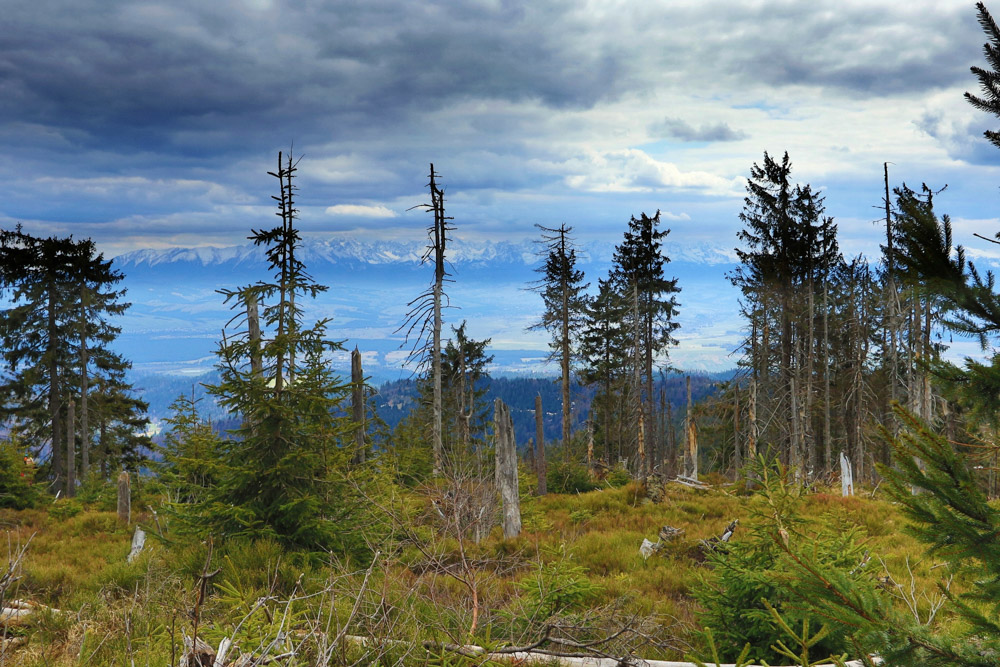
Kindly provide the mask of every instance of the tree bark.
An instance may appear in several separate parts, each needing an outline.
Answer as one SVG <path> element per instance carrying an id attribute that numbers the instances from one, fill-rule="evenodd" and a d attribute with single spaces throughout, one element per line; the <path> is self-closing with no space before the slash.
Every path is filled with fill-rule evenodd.
<path id="1" fill-rule="evenodd" d="M 52 468 L 54 480 L 54 488 L 61 488 L 64 484 L 64 456 L 61 423 L 61 417 L 62 402 L 60 396 L 61 387 L 59 380 L 59 372 L 55 348 L 58 335 L 56 312 L 57 308 L 56 297 L 56 285 L 48 285 L 48 340 L 47 345 L 49 381 L 48 403 L 47 407 L 51 424 L 51 440 Z"/>
<path id="2" fill-rule="evenodd" d="M 81 289 L 81 305 L 83 309 L 83 317 L 81 318 L 80 349 L 81 386 L 80 405 L 81 466 L 80 473 L 81 480 L 86 481 L 90 467 L 90 452 L 91 440 L 89 428 L 89 352 L 87 344 L 86 323 L 88 316 L 88 311 L 86 307 L 87 297 L 87 289 L 85 285 Z"/>
<path id="3" fill-rule="evenodd" d="M 740 431 L 740 413 L 739 388 L 737 385 L 734 389 L 733 432 L 733 444 L 734 448 L 733 461 L 733 467 L 737 472 L 742 466 L 742 459 Z"/>
<path id="4" fill-rule="evenodd" d="M 686 442 L 687 445 L 686 454 L 685 476 L 693 480 L 698 480 L 698 451 L 697 434 L 693 411 L 693 406 L 690 376 L 686 377 L 687 410 L 685 422 Z"/>
<path id="5" fill-rule="evenodd" d="M 433 290 L 433 330 L 432 335 L 433 413 L 432 440 L 435 477 L 443 473 L 442 411 L 442 390 L 441 347 L 443 285 L 445 274 L 445 250 L 446 236 L 443 194 L 437 187 L 433 163 L 430 164 L 430 186 L 434 219 L 434 236 L 435 280 Z"/>
<path id="6" fill-rule="evenodd" d="M 67 420 L 65 432 L 66 466 L 66 477 L 65 496 L 70 497 L 75 496 L 76 486 L 75 464 L 76 452 L 75 403 L 71 396 L 68 401 L 67 412 Z"/>
<path id="7" fill-rule="evenodd" d="M 823 451 L 823 471 L 829 471 L 832 464 L 831 419 L 831 383 L 830 379 L 829 316 L 829 285 L 824 281 L 823 341 L 824 389 Z"/>
<path id="8" fill-rule="evenodd" d="M 570 372 L 571 359 L 570 338 L 569 285 L 565 276 L 561 279 L 561 337 L 560 341 L 562 397 L 562 433 L 563 445 L 566 461 L 570 462 L 571 435 L 571 417 Z M 561 257 L 568 257 L 568 250 L 566 246 L 566 229 L 562 226 L 560 233 Z"/>
<path id="9" fill-rule="evenodd" d="M 516 446 L 513 430 L 513 425 L 509 409 L 499 397 L 495 402 L 494 426 L 496 461 L 496 482 L 500 492 L 502 504 L 502 522 L 505 539 L 517 537 L 521 530 L 521 520 L 519 504 L 519 489 Z"/>
<path id="10" fill-rule="evenodd" d="M 250 344 L 250 354 L 251 372 L 254 377 L 258 377 L 262 374 L 263 368 L 261 344 L 262 338 L 260 326 L 258 302 L 255 294 L 248 294 L 246 302 L 248 329 L 248 336 Z"/>
<path id="11" fill-rule="evenodd" d="M 131 493 L 129 473 L 124 470 L 118 475 L 117 496 L 117 517 L 119 522 L 126 524 L 130 523 L 131 515 Z"/>
<path id="12" fill-rule="evenodd" d="M 357 464 L 364 463 L 367 457 L 366 444 L 366 429 L 364 391 L 364 379 L 362 365 L 362 358 L 359 350 L 356 346 L 351 354 L 352 382 L 352 420 L 355 426 L 355 449 L 352 461 Z"/>
<path id="13" fill-rule="evenodd" d="M 637 437 L 638 475 L 643 479 L 646 475 L 646 457 L 645 452 L 642 391 L 642 371 L 640 351 L 641 346 L 640 321 L 637 284 L 633 283 L 634 352 L 633 367 L 633 387 L 635 406 L 634 406 L 637 422 L 636 439 Z"/>

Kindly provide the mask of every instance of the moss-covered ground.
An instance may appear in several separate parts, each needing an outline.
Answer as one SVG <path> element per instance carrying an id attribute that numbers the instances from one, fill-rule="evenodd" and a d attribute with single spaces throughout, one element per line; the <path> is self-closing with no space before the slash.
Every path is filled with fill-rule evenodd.
<path id="1" fill-rule="evenodd" d="M 0 665 L 162 665 L 179 660 L 182 636 L 194 632 L 214 646 L 224 637 L 235 637 L 240 651 L 275 654 L 292 649 L 298 653 L 283 664 L 335 664 L 456 662 L 462 658 L 440 656 L 415 648 L 421 639 L 495 646 L 531 642 L 553 624 L 568 636 L 599 637 L 627 624 L 636 629 L 630 646 L 650 657 L 674 658 L 705 651 L 698 638 L 699 607 L 690 594 L 698 579 L 712 574 L 698 556 L 698 541 L 719 535 L 732 519 L 741 520 L 734 541 L 750 533 L 762 498 L 729 485 L 703 489 L 668 483 L 661 502 L 651 502 L 643 485 L 633 482 L 622 487 L 524 500 L 522 536 L 506 541 L 497 527 L 483 541 L 459 540 L 438 524 L 427 493 L 405 491 L 408 527 L 396 529 L 384 544 L 371 544 L 377 561 L 284 553 L 276 543 L 213 543 L 209 573 L 219 570 L 199 592 L 210 546 L 204 542 L 166 543 L 155 538 L 158 529 L 150 514 L 140 514 L 132 525 L 120 525 L 115 514 L 60 501 L 34 510 L 0 510 L 0 531 L 9 555 L 31 540 L 8 596 L 39 602 L 61 611 L 39 614 L 30 624 L 7 631 L 28 641 L 0 656 Z M 805 536 L 859 526 L 878 571 L 885 565 L 899 577 L 910 565 L 916 590 L 933 591 L 940 572 L 903 528 L 905 522 L 894 503 L 864 491 L 850 499 L 829 488 L 804 495 L 801 505 Z M 638 551 L 644 538 L 654 541 L 661 526 L 680 528 L 685 532 L 647 560 Z M 136 522 L 155 536 L 134 563 L 125 563 Z M 381 653 L 344 639 L 348 635 L 394 637 L 400 643 L 383 645 Z"/>

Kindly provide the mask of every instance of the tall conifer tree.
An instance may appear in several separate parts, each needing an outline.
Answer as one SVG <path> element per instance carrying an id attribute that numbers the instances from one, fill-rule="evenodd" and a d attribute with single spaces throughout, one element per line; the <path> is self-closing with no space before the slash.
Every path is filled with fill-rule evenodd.
<path id="1" fill-rule="evenodd" d="M 663 251 L 663 240 L 669 233 L 669 229 L 660 229 L 660 210 L 652 218 L 642 213 L 639 219 L 632 217 L 622 243 L 615 248 L 611 277 L 619 293 L 634 301 L 633 310 L 637 321 L 632 323 L 637 334 L 640 378 L 638 402 L 641 433 L 644 424 L 651 424 L 651 410 L 654 403 L 654 368 L 657 358 L 665 357 L 669 348 L 677 342 L 673 335 L 680 324 L 675 320 L 678 306 L 676 296 L 680 291 L 676 278 L 667 279 L 664 267 L 670 260 Z"/>
<path id="2" fill-rule="evenodd" d="M 575 342 L 579 334 L 578 330 L 584 319 L 586 303 L 585 291 L 588 285 L 583 283 L 584 273 L 576 268 L 576 250 L 572 235 L 572 227 L 563 224 L 556 228 L 552 228 L 536 225 L 542 236 L 540 242 L 543 247 L 544 264 L 535 270 L 542 275 L 533 288 L 543 297 L 544 310 L 540 321 L 530 328 L 535 329 L 544 329 L 552 335 L 550 359 L 558 360 L 561 373 L 562 405 L 562 436 L 564 452 L 568 459 L 570 455 L 572 401 L 570 391 L 572 366 L 577 355 Z"/>

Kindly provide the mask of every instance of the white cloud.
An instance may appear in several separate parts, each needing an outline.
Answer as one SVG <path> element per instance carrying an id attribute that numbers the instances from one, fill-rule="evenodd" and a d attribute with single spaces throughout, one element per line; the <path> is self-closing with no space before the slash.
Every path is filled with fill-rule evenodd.
<path id="1" fill-rule="evenodd" d="M 325 208 L 325 214 L 339 216 L 349 216 L 379 218 L 396 218 L 398 214 L 394 211 L 383 205 L 362 205 L 340 204 Z"/>
<path id="2" fill-rule="evenodd" d="M 728 179 L 705 171 L 684 171 L 675 164 L 658 160 L 639 149 L 629 148 L 604 152 L 589 151 L 583 156 L 569 160 L 565 165 L 567 171 L 576 172 L 566 176 L 565 181 L 568 186 L 575 189 L 593 192 L 646 192 L 671 188 L 685 188 L 696 189 L 723 196 L 738 196 L 742 189 L 742 181 L 738 179 Z"/>

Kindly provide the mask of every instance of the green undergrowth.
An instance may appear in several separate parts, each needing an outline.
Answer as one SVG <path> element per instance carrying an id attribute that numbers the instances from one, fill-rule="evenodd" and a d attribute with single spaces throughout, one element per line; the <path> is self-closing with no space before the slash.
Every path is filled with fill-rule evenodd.
<path id="1" fill-rule="evenodd" d="M 389 539 L 369 545 L 377 561 L 289 553 L 273 541 L 174 542 L 156 539 L 157 527 L 151 516 L 135 517 L 151 536 L 145 551 L 134 563 L 125 563 L 134 527 L 119 524 L 115 515 L 80 503 L 79 512 L 67 511 L 59 504 L 25 510 L 0 509 L 0 528 L 10 549 L 31 540 L 11 597 L 33 600 L 64 611 L 40 615 L 34 623 L 16 631 L 29 639 L 25 646 L 1 659 L 0 665 L 177 664 L 182 634 L 190 634 L 197 616 L 200 636 L 215 647 L 223 637 L 237 636 L 241 651 L 261 650 L 280 635 L 298 650 L 297 664 L 348 664 L 357 661 L 385 664 L 462 664 L 465 658 L 414 648 L 414 639 L 495 646 L 532 643 L 552 625 L 576 628 L 581 641 L 613 634 L 626 619 L 659 643 L 641 645 L 642 656 L 677 660 L 686 655 L 708 655 L 694 587 L 715 575 L 699 549 L 700 541 L 719 536 L 731 520 L 740 520 L 733 542 L 744 540 L 753 532 L 765 499 L 728 485 L 705 490 L 668 484 L 661 502 L 649 502 L 643 484 L 635 483 L 585 493 L 523 498 L 524 531 L 517 539 L 505 540 L 498 526 L 480 543 L 444 532 L 426 494 L 410 490 L 397 491 L 401 519 Z M 919 559 L 922 548 L 902 530 L 904 520 L 893 503 L 864 494 L 846 499 L 830 488 L 802 496 L 800 533 L 805 536 L 856 530 L 861 546 L 873 556 L 868 567 L 875 577 L 887 566 L 897 579 L 912 572 L 915 590 L 932 592 L 941 577 L 933 562 Z M 343 641 L 333 645 L 342 628 L 344 634 L 397 638 L 373 658 L 369 648 Z M 644 538 L 655 542 L 662 525 L 685 531 L 646 560 L 638 549 Z M 208 571 L 218 571 L 205 586 L 205 598 L 199 602 L 199 580 L 212 550 Z"/>

